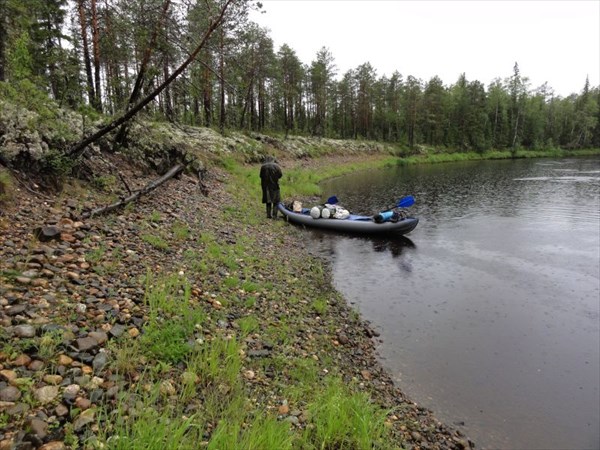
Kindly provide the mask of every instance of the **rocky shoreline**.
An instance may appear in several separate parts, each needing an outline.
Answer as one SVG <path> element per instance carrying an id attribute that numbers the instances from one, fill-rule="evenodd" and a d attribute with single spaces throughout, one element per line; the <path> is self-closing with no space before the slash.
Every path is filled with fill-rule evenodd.
<path id="1" fill-rule="evenodd" d="M 282 221 L 262 220 L 239 227 L 222 213 L 223 205 L 236 209 L 236 199 L 228 192 L 228 174 L 215 168 L 202 184 L 210 195 L 202 195 L 198 180 L 185 174 L 168 182 L 130 207 L 109 215 L 80 220 L 82 212 L 99 206 L 107 197 L 73 186 L 58 196 L 36 195 L 17 185 L 0 215 L 0 390 L 0 450 L 39 448 L 46 450 L 73 448 L 96 448 L 100 408 L 111 410 L 120 394 L 132 389 L 144 368 L 135 366 L 125 375 L 115 369 L 117 355 L 110 343 L 119 339 L 139 339 L 149 318 L 143 276 L 168 271 L 189 278 L 192 300 L 206 311 L 209 323 L 202 331 L 202 339 L 225 333 L 235 336 L 240 327 L 238 319 L 251 309 L 260 326 L 275 322 L 278 316 L 298 316 L 297 326 L 287 331 L 293 337 L 294 347 L 285 349 L 260 337 L 259 333 L 243 342 L 245 359 L 270 358 L 283 351 L 310 358 L 323 365 L 322 373 L 336 372 L 368 394 L 382 408 L 388 410 L 386 425 L 394 439 L 394 448 L 429 449 L 471 449 L 475 445 L 458 430 L 438 421 L 432 412 L 407 399 L 378 362 L 373 339 L 377 334 L 350 309 L 331 285 L 326 267 L 319 289 L 327 291 L 328 307 L 317 314 L 305 315 L 300 307 L 310 299 L 300 298 L 298 305 L 286 302 L 293 286 L 277 278 L 268 265 L 252 278 L 273 284 L 280 294 L 275 303 L 259 296 L 253 305 L 220 303 L 211 286 L 221 284 L 225 277 L 241 276 L 234 268 L 203 276 L 195 272 L 184 255 L 195 248 L 198 237 L 208 233 L 224 244 L 252 238 L 261 259 L 285 267 L 291 278 L 312 277 L 312 267 L 324 265 L 299 246 L 289 244 L 299 236 Z M 257 408 L 277 411 L 280 418 L 299 428 L 305 426 L 306 418 L 301 405 L 290 409 L 273 386 L 279 374 L 266 370 L 260 374 L 249 364 L 240 374 L 250 395 L 257 399 Z M 173 367 L 164 383 L 164 395 L 176 397 L 181 388 L 182 367 Z M 150 180 L 129 169 L 139 188 Z M 163 232 L 161 246 L 147 238 L 157 231 Z M 42 226 L 50 227 L 45 234 L 35 233 Z M 210 321 L 211 314 L 218 311 L 218 319 Z M 262 205 L 256 200 L 256 209 L 262 213 Z M 183 225 L 188 232 L 176 233 Z"/>

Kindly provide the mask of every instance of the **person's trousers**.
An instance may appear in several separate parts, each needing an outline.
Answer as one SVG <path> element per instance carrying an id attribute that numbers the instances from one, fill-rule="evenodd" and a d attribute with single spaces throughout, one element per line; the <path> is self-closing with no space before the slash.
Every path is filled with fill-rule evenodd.
<path id="1" fill-rule="evenodd" d="M 272 218 L 276 219 L 277 217 L 278 210 L 276 204 L 274 203 L 266 203 L 266 210 L 267 218 Z"/>

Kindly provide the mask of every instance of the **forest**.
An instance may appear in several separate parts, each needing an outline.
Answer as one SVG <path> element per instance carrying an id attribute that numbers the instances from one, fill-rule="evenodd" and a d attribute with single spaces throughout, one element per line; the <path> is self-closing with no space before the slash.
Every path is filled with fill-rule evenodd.
<path id="1" fill-rule="evenodd" d="M 581 91 L 565 98 L 554 95 L 551 85 L 532 87 L 516 61 L 509 78 L 497 78 L 487 86 L 462 74 L 454 84 L 446 85 L 438 76 L 425 80 L 396 72 L 389 76 L 379 76 L 368 61 L 345 73 L 337 73 L 334 55 L 327 49 L 327 38 L 312 62 L 301 62 L 290 44 L 275 49 L 269 32 L 248 19 L 251 8 L 263 8 L 259 1 L 233 0 L 0 0 L 0 99 L 35 104 L 41 97 L 86 115 L 113 119 L 109 132 L 141 112 L 146 119 L 212 128 L 225 135 L 227 130 L 386 142 L 409 148 L 428 146 L 444 151 L 579 149 L 600 147 L 600 87 L 591 85 L 583 73 Z M 121 125 L 116 142 L 126 142 L 127 128 Z"/>

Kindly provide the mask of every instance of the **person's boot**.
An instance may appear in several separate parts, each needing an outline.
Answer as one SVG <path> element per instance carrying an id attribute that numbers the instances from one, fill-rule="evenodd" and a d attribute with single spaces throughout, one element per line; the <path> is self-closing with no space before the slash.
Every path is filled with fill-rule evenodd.
<path id="1" fill-rule="evenodd" d="M 278 208 L 277 208 L 276 204 L 273 204 L 272 209 L 272 217 L 273 219 L 277 219 L 278 212 Z"/>
<path id="2" fill-rule="evenodd" d="M 271 211 L 271 205 L 270 203 L 266 203 L 266 208 L 267 218 L 272 218 Z"/>

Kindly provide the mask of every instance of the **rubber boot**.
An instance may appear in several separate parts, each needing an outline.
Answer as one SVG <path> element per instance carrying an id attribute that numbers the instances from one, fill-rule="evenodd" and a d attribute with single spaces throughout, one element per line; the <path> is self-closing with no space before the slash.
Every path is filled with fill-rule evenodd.
<path id="1" fill-rule="evenodd" d="M 266 208 L 267 218 L 272 218 L 271 211 L 271 203 L 266 203 Z"/>
<path id="2" fill-rule="evenodd" d="M 273 219 L 277 219 L 278 212 L 278 208 L 277 208 L 276 204 L 273 204 L 272 209 L 272 217 Z"/>

